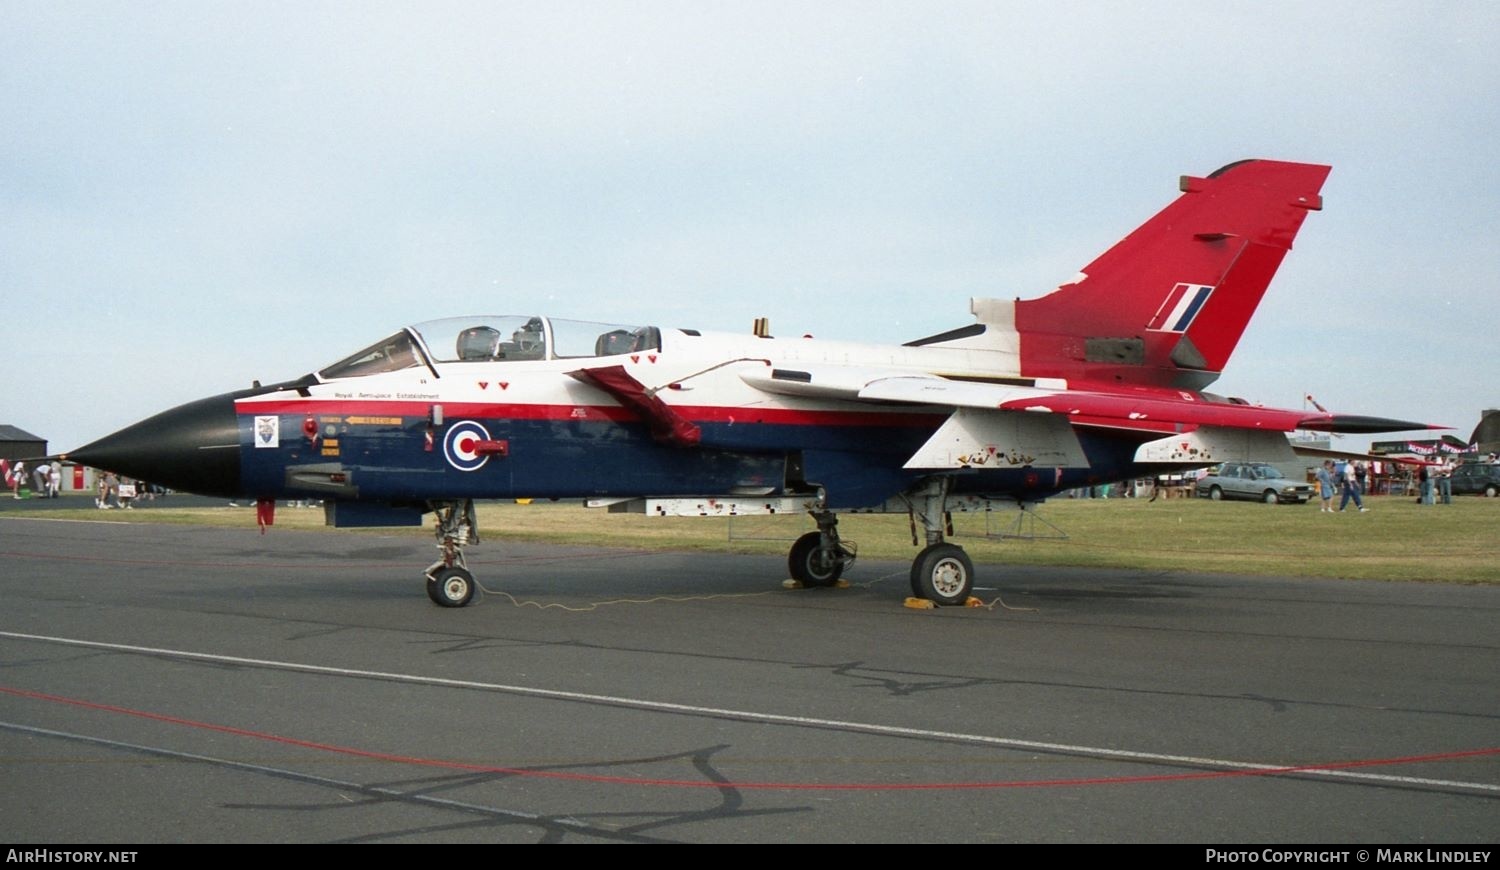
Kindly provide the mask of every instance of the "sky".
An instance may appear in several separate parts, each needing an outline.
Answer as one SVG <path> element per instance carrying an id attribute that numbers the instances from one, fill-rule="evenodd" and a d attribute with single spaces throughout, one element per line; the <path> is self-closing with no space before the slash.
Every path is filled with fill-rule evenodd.
<path id="1" fill-rule="evenodd" d="M 314 371 L 409 323 L 462 314 L 543 314 L 599 321 L 746 332 L 764 315 L 776 333 L 897 343 L 970 323 L 969 297 L 1031 298 L 1047 293 L 1177 195 L 1177 180 L 1250 156 L 1332 164 L 1323 195 L 1214 392 L 1299 409 L 1308 393 L 1329 409 L 1449 424 L 1465 439 L 1484 408 L 1500 406 L 1496 367 L 1500 106 L 1500 4 L 1486 2 L 1150 3 L 612 2 L 0 2 L 0 419 L 69 450 L 182 401 Z"/>

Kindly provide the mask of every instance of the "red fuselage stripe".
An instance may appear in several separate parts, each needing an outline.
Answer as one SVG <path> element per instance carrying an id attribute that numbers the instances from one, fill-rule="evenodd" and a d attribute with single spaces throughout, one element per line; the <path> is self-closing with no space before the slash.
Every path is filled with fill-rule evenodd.
<path id="1" fill-rule="evenodd" d="M 314 399 L 238 402 L 235 409 L 242 415 L 293 415 L 426 418 L 434 405 L 441 405 L 445 417 L 453 419 L 464 418 L 536 420 L 607 420 L 615 422 L 633 422 L 639 419 L 638 415 L 620 406 L 465 402 L 433 400 L 362 400 Z M 915 412 L 804 410 L 750 407 L 674 406 L 673 410 L 695 423 L 768 424 L 814 426 L 863 426 L 928 427 L 939 424 L 948 415 Z"/>

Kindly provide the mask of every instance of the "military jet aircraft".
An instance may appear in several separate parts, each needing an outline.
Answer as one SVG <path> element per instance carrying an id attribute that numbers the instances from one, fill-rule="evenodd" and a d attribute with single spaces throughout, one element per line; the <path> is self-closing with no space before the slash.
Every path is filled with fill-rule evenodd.
<path id="1" fill-rule="evenodd" d="M 68 454 L 67 459 L 196 493 L 258 500 L 265 520 L 278 499 L 323 499 L 329 524 L 344 526 L 419 524 L 432 512 L 441 555 L 424 573 L 430 599 L 450 608 L 470 603 L 476 584 L 464 561 L 464 548 L 477 542 L 474 499 L 581 498 L 596 506 L 661 515 L 808 512 L 816 526 L 791 545 L 791 576 L 809 586 L 835 584 L 853 556 L 836 529 L 840 510 L 908 511 L 925 544 L 911 564 L 913 595 L 950 606 L 969 599 L 976 572 L 964 549 L 949 542 L 951 511 L 1024 507 L 1066 490 L 1244 459 L 1272 461 L 1292 456 L 1285 433 L 1296 429 L 1363 433 L 1431 428 L 1400 420 L 1260 407 L 1202 391 L 1219 375 L 1308 213 L 1319 209 L 1328 166 L 1246 159 L 1203 177 L 1182 177 L 1179 197 L 1057 289 L 1031 300 L 971 299 L 972 324 L 895 346 L 524 316 L 461 317 L 409 326 L 303 378 L 206 398 L 166 411 Z"/>

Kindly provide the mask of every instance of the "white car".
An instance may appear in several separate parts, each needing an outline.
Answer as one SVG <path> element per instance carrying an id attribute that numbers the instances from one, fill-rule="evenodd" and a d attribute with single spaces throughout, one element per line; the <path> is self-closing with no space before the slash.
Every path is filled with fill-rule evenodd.
<path id="1" fill-rule="evenodd" d="M 1285 477 L 1273 464 L 1246 462 L 1241 463 L 1225 463 L 1197 482 L 1195 490 L 1197 495 L 1215 500 L 1230 499 L 1247 499 L 1261 501 L 1269 504 L 1278 503 L 1304 504 L 1313 497 L 1313 485 Z"/>

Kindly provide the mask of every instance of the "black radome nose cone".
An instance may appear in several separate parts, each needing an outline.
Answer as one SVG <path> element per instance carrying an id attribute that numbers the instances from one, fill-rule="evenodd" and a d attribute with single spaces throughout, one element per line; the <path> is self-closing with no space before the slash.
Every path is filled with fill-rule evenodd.
<path id="1" fill-rule="evenodd" d="M 224 497 L 240 495 L 240 457 L 239 428 L 234 406 L 235 393 L 228 393 L 191 402 L 153 416 L 65 455 L 68 460 L 190 493 Z"/>

